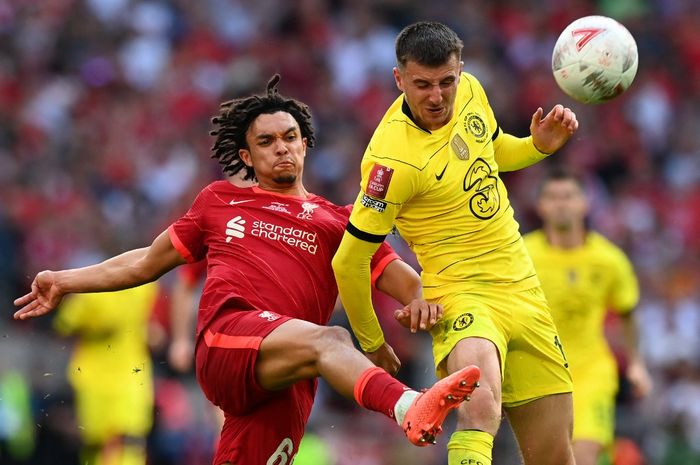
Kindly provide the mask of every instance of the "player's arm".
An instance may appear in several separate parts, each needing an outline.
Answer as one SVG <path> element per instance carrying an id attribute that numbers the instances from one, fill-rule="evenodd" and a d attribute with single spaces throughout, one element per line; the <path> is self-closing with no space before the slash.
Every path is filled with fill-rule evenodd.
<path id="1" fill-rule="evenodd" d="M 192 334 L 196 312 L 193 307 L 198 280 L 194 270 L 199 271 L 200 264 L 188 265 L 189 271 L 185 272 L 186 268 L 180 268 L 181 273 L 178 273 L 171 292 L 170 320 L 171 324 L 171 340 L 168 350 L 168 361 L 173 368 L 182 373 L 186 372 L 191 368 L 194 349 L 192 339 Z"/>
<path id="2" fill-rule="evenodd" d="M 614 250 L 614 261 L 617 272 L 617 278 L 612 287 L 611 306 L 621 316 L 624 348 L 628 363 L 626 373 L 626 377 L 632 385 L 635 394 L 642 397 L 650 392 L 652 385 L 651 378 L 647 370 L 644 360 L 639 351 L 639 342 L 637 326 L 634 318 L 633 311 L 639 301 L 639 289 L 638 282 L 631 263 L 621 250 Z"/>
<path id="3" fill-rule="evenodd" d="M 574 113 L 561 105 L 557 105 L 545 116 L 542 108 L 538 108 L 531 118 L 530 130 L 531 136 L 521 138 L 502 132 L 498 124 L 485 92 L 480 83 L 472 78 L 472 85 L 485 110 L 488 127 L 493 128 L 492 137 L 495 159 L 501 172 L 514 171 L 527 167 L 538 162 L 562 147 L 578 128 L 578 122 Z"/>
<path id="4" fill-rule="evenodd" d="M 358 232 L 350 222 L 332 261 L 332 265 L 339 290 L 339 294 L 354 333 L 358 340 L 363 351 L 372 353 L 377 350 L 384 342 L 384 337 L 372 304 L 371 295 L 371 274 L 370 267 L 371 259 L 383 241 L 384 236 L 375 236 L 374 240 L 369 241 L 358 238 Z"/>
<path id="5" fill-rule="evenodd" d="M 495 158 L 499 171 L 504 172 L 514 171 L 528 167 L 540 161 L 549 155 L 540 151 L 533 145 L 532 136 L 521 138 L 503 132 L 497 129 L 497 134 L 493 141 Z"/>
<path id="6" fill-rule="evenodd" d="M 519 138 L 501 131 L 497 128 L 493 139 L 495 158 L 501 172 L 514 171 L 527 167 L 538 162 L 561 148 L 578 128 L 576 116 L 571 110 L 560 105 L 556 105 L 545 117 L 541 107 L 533 114 L 530 127 L 531 135 L 523 138 Z"/>
<path id="7" fill-rule="evenodd" d="M 402 304 L 404 308 L 394 311 L 394 318 L 403 326 L 415 333 L 419 329 L 429 331 L 443 315 L 443 309 L 441 305 L 427 302 L 422 298 L 422 285 L 420 277 L 412 267 L 399 258 L 390 262 L 384 269 L 375 283 L 375 287 L 382 292 L 390 296 Z"/>
<path id="8" fill-rule="evenodd" d="M 370 268 L 371 258 L 378 249 L 385 236 L 376 236 L 370 241 L 358 238 L 362 233 L 354 227 L 352 223 L 348 223 L 347 229 L 332 262 L 341 300 L 353 331 L 366 355 L 375 365 L 384 369 L 394 376 L 399 370 L 401 363 L 391 347 L 386 343 L 373 306 L 371 296 L 371 275 Z"/>
<path id="9" fill-rule="evenodd" d="M 626 376 L 633 388 L 633 392 L 640 397 L 644 397 L 651 391 L 652 385 L 651 377 L 647 369 L 646 364 L 638 349 L 639 342 L 637 326 L 632 312 L 628 312 L 621 315 L 624 342 L 627 360 L 627 365 Z"/>
<path id="10" fill-rule="evenodd" d="M 416 192 L 419 181 L 417 175 L 419 171 L 410 165 L 384 157 L 380 162 L 373 159 L 371 155 L 366 154 L 362 164 L 362 189 L 356 200 L 343 238 L 332 263 L 341 299 L 354 333 L 363 349 L 374 363 L 392 372 L 398 371 L 398 360 L 384 340 L 384 336 L 376 316 L 371 299 L 371 284 L 370 259 L 393 227 L 394 221 L 404 203 Z M 372 140 L 376 147 L 380 150 L 382 141 Z"/>
<path id="11" fill-rule="evenodd" d="M 25 319 L 40 316 L 54 309 L 65 295 L 69 293 L 102 292 L 120 290 L 138 286 L 155 280 L 176 266 L 186 262 L 174 247 L 167 232 L 162 232 L 149 247 L 131 250 L 97 264 L 81 268 L 58 271 L 41 271 L 35 278 L 31 286 L 31 292 L 15 300 L 15 305 L 21 307 L 14 315 L 14 319 Z"/>

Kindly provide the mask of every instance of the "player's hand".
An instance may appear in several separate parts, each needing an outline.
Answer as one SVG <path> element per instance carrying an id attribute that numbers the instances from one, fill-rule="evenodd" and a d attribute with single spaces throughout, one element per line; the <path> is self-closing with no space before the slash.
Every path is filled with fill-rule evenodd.
<path id="1" fill-rule="evenodd" d="M 637 397 L 640 398 L 646 397 L 651 391 L 653 386 L 652 379 L 644 363 L 640 360 L 634 360 L 629 363 L 626 372 L 626 376 L 632 387 L 633 394 Z"/>
<path id="2" fill-rule="evenodd" d="M 403 326 L 409 329 L 413 334 L 419 329 L 429 331 L 443 315 L 443 307 L 435 303 L 430 303 L 421 299 L 415 299 L 402 309 L 395 310 L 394 315 L 395 319 Z"/>
<path id="3" fill-rule="evenodd" d="M 40 316 L 45 314 L 56 308 L 65 294 L 59 287 L 56 282 L 56 273 L 52 271 L 43 271 L 38 273 L 31 285 L 31 292 L 13 301 L 15 306 L 21 307 L 18 311 L 14 313 L 14 318 L 18 320 L 23 320 Z"/>
<path id="4" fill-rule="evenodd" d="M 377 366 L 385 370 L 394 377 L 397 374 L 401 366 L 401 363 L 391 346 L 385 342 L 374 352 L 368 352 L 364 354 Z"/>
<path id="5" fill-rule="evenodd" d="M 173 340 L 168 349 L 168 361 L 171 367 L 180 373 L 186 373 L 192 368 L 194 350 L 192 342 L 188 339 L 183 339 L 181 340 Z"/>
<path id="6" fill-rule="evenodd" d="M 530 127 L 530 130 L 535 147 L 542 153 L 550 154 L 555 152 L 563 146 L 576 131 L 578 128 L 578 123 L 575 113 L 571 110 L 557 103 L 553 108 L 543 119 L 544 110 L 541 107 L 533 114 Z"/>

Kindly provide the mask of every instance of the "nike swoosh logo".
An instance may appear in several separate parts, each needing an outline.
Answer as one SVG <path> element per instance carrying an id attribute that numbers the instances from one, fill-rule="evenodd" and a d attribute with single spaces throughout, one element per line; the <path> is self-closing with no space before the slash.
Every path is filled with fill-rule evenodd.
<path id="1" fill-rule="evenodd" d="M 435 177 L 437 181 L 441 181 L 445 173 L 447 167 L 447 163 L 439 175 L 437 174 L 435 174 Z"/>
<path id="2" fill-rule="evenodd" d="M 248 200 L 233 201 L 235 200 L 230 201 L 229 205 L 235 205 L 244 203 L 253 201 L 256 199 L 246 199 Z"/>

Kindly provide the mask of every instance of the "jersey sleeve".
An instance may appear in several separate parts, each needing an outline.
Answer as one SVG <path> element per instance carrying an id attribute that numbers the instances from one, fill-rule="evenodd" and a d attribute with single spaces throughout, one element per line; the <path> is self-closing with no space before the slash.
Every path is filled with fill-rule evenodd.
<path id="1" fill-rule="evenodd" d="M 362 177 L 361 190 L 353 207 L 347 227 L 332 263 L 340 296 L 354 334 L 357 338 L 362 349 L 367 352 L 375 352 L 384 342 L 384 337 L 373 307 L 371 297 L 372 282 L 379 274 L 370 272 L 371 261 L 388 233 L 392 230 L 395 218 L 399 213 L 403 204 L 411 198 L 417 189 L 416 169 L 397 160 L 389 158 L 378 158 L 372 155 L 372 141 L 362 162 Z M 386 266 L 390 261 L 386 261 L 381 265 Z"/>
<path id="2" fill-rule="evenodd" d="M 418 171 L 415 167 L 390 158 L 378 158 L 368 152 L 362 162 L 361 169 L 362 176 L 361 189 L 353 207 L 347 231 L 360 239 L 372 242 L 382 242 L 384 237 L 392 230 L 395 220 L 404 204 L 416 194 L 419 184 Z"/>
<path id="3" fill-rule="evenodd" d="M 618 249 L 614 255 L 615 259 L 614 264 L 616 272 L 616 278 L 612 286 L 611 292 L 610 303 L 611 309 L 617 313 L 623 314 L 632 311 L 637 304 L 639 299 L 639 289 L 638 282 L 631 263 L 622 251 Z"/>
<path id="4" fill-rule="evenodd" d="M 193 204 L 186 214 L 172 224 L 168 229 L 168 233 L 172 243 L 185 260 L 191 263 L 201 260 L 206 256 L 207 248 L 205 241 L 204 213 L 210 194 L 208 187 L 198 195 Z"/>
<path id="5" fill-rule="evenodd" d="M 394 250 L 392 246 L 387 242 L 385 241 L 380 246 L 373 256 L 370 264 L 371 272 L 371 280 L 372 286 L 375 286 L 377 280 L 384 271 L 388 264 L 395 260 L 400 260 L 401 258 Z M 348 218 L 352 211 L 352 205 L 348 205 L 343 208 L 343 212 Z"/>
<path id="6" fill-rule="evenodd" d="M 53 327 L 58 333 L 65 336 L 74 334 L 80 330 L 87 318 L 87 308 L 85 296 L 81 294 L 74 294 L 65 299 L 59 308 L 53 323 Z"/>

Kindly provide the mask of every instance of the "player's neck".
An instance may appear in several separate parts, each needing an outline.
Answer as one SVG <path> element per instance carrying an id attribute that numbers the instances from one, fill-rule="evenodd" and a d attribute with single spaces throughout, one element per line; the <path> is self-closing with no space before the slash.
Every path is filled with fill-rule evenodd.
<path id="1" fill-rule="evenodd" d="M 283 185 L 272 183 L 262 181 L 258 183 L 257 188 L 264 191 L 278 195 L 300 197 L 306 198 L 309 194 L 308 192 L 300 182 L 296 182 L 288 185 Z"/>
<path id="2" fill-rule="evenodd" d="M 564 249 L 573 249 L 583 246 L 585 242 L 587 232 L 584 226 L 579 226 L 568 229 L 558 229 L 550 227 L 545 227 L 544 229 L 545 235 L 549 244 L 554 247 Z"/>

